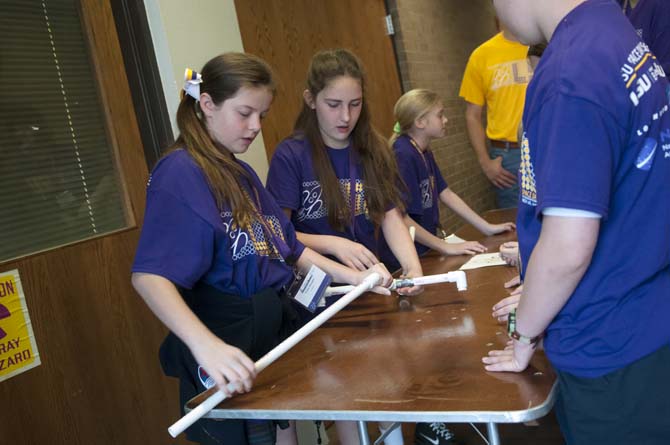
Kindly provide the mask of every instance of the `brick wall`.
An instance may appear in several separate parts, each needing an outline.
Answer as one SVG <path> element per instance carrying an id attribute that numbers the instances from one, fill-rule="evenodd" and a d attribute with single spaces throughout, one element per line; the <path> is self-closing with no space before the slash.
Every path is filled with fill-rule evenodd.
<path id="1" fill-rule="evenodd" d="M 394 37 L 404 92 L 416 88 L 428 88 L 440 94 L 444 101 L 448 120 L 446 137 L 433 142 L 432 147 L 438 165 L 449 186 L 479 214 L 495 207 L 494 195 L 490 183 L 482 173 L 468 139 L 465 120 L 465 103 L 458 95 L 461 80 L 470 53 L 483 42 L 495 34 L 494 13 L 490 0 L 389 0 L 389 7 L 396 33 Z M 441 217 L 443 226 L 450 234 L 464 222 L 442 204 Z"/>

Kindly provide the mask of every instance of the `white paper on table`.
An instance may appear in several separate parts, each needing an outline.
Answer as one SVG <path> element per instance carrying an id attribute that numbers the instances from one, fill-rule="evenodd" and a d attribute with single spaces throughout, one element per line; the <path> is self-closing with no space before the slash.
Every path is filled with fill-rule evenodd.
<path id="1" fill-rule="evenodd" d="M 445 240 L 444 241 L 449 244 L 452 244 L 463 243 L 467 241 L 459 237 L 452 233 L 452 234 L 443 239 Z"/>
<path id="2" fill-rule="evenodd" d="M 501 257 L 499 253 L 487 253 L 473 256 L 469 261 L 459 268 L 459 270 L 467 270 L 500 265 L 506 265 L 506 263 Z"/>

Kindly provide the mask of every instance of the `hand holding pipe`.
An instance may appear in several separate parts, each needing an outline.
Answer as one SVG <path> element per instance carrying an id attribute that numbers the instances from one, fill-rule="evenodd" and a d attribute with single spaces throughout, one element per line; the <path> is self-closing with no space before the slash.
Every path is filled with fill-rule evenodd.
<path id="1" fill-rule="evenodd" d="M 338 312 L 345 306 L 362 294 L 379 284 L 381 277 L 378 273 L 374 272 L 364 278 L 362 283 L 354 287 L 336 302 L 261 358 L 255 364 L 256 371 L 260 372 L 276 360 Z M 224 400 L 227 396 L 220 389 L 167 429 L 172 437 L 176 437 Z M 229 382 L 228 387 L 230 392 L 235 392 L 235 385 Z"/>

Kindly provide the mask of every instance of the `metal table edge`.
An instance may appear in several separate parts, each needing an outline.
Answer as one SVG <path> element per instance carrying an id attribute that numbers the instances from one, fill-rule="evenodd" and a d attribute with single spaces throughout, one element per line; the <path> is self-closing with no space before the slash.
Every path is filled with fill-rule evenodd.
<path id="1" fill-rule="evenodd" d="M 467 423 L 471 422 L 480 423 L 520 423 L 534 420 L 543 417 L 550 411 L 554 404 L 557 390 L 557 382 L 555 382 L 545 401 L 541 404 L 525 410 L 505 411 L 458 411 L 450 412 L 428 411 L 394 411 L 352 410 L 344 411 L 322 410 L 279 410 L 275 409 L 261 410 L 240 410 L 215 409 L 206 414 L 203 418 L 216 419 L 279 419 L 302 420 L 334 420 L 367 421 L 418 422 L 437 422 Z M 192 411 L 185 405 L 185 413 Z"/>

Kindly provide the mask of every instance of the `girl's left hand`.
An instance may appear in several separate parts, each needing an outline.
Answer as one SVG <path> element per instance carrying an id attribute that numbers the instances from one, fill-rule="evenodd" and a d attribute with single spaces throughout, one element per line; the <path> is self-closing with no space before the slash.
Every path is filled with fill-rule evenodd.
<path id="1" fill-rule="evenodd" d="M 510 222 L 506 222 L 499 224 L 490 224 L 489 222 L 483 233 L 488 236 L 489 236 L 505 232 L 513 231 L 516 227 L 514 223 Z"/>

